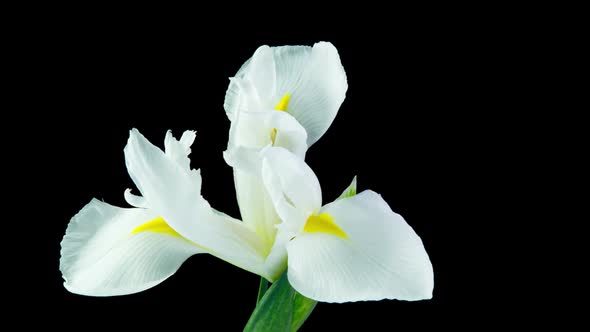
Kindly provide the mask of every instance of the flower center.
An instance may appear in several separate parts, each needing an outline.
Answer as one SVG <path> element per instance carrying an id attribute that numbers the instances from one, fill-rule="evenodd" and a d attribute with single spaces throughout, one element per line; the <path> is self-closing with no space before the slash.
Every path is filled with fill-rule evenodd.
<path id="1" fill-rule="evenodd" d="M 308 218 L 304 227 L 303 231 L 309 233 L 317 233 L 317 232 L 330 234 L 338 236 L 345 239 L 349 239 L 347 235 L 334 221 L 330 214 L 326 213 L 322 213 L 318 215 L 313 215 Z"/>

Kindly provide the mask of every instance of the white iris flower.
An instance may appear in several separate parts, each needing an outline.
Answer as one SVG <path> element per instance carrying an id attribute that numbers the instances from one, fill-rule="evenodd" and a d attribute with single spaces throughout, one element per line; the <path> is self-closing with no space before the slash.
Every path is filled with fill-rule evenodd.
<path id="1" fill-rule="evenodd" d="M 231 81 L 226 95 L 225 108 L 231 123 L 229 142 L 224 157 L 233 168 L 237 195 L 242 221 L 230 217 L 212 208 L 200 194 L 201 180 L 200 172 L 190 168 L 189 153 L 196 134 L 187 130 L 178 141 L 168 132 L 165 138 L 165 152 L 153 145 L 135 129 L 131 131 L 125 154 L 127 170 L 142 196 L 125 191 L 125 199 L 135 208 L 119 208 L 94 199 L 71 220 L 62 243 L 61 269 L 67 290 L 75 293 L 96 296 L 124 295 L 137 292 L 153 287 L 173 274 L 188 257 L 198 253 L 208 253 L 274 282 L 287 270 L 291 286 L 305 296 L 317 301 L 339 302 L 385 299 L 418 300 L 432 297 L 433 275 L 431 263 L 419 237 L 399 214 L 394 213 L 380 195 L 368 190 L 357 195 L 355 181 L 338 200 L 323 206 L 320 185 L 314 173 L 303 161 L 307 148 L 320 138 L 330 126 L 345 96 L 347 88 L 346 77 L 337 52 L 331 43 L 317 43 L 314 47 L 290 46 L 271 48 L 263 45 L 242 67 Z"/>

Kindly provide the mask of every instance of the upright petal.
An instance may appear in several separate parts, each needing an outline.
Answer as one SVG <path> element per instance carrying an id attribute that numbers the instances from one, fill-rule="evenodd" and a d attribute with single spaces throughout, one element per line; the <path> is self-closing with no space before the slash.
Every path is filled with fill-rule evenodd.
<path id="1" fill-rule="evenodd" d="M 275 210 L 274 206 L 267 193 L 260 177 L 239 169 L 234 169 L 234 177 L 236 194 L 241 215 L 243 222 L 257 232 L 264 240 L 267 247 L 272 246 L 277 230 L 275 225 L 279 223 L 280 219 Z"/>
<path id="2" fill-rule="evenodd" d="M 345 72 L 336 49 L 331 43 L 321 42 L 314 45 L 300 77 L 292 92 L 287 90 L 278 92 L 279 96 L 290 93 L 291 97 L 288 112 L 294 116 L 306 130 L 308 135 L 308 146 L 314 144 L 325 133 L 332 123 L 344 99 L 348 86 Z M 283 64 L 288 65 L 289 61 L 276 61 Z"/>
<path id="3" fill-rule="evenodd" d="M 287 150 L 283 148 L 272 147 L 267 149 L 263 152 L 263 157 L 262 174 L 265 187 L 275 207 L 278 214 L 284 222 L 294 231 L 299 231 L 303 226 L 305 221 L 310 215 L 318 212 L 321 206 L 322 199 L 321 190 L 318 179 L 310 168 L 303 161 Z"/>
<path id="4" fill-rule="evenodd" d="M 229 118 L 234 121 L 237 110 L 242 109 L 250 111 L 257 111 L 274 108 L 280 104 L 282 109 L 295 117 L 307 131 L 307 145 L 310 146 L 324 134 L 333 121 L 345 97 L 347 86 L 346 76 L 336 49 L 331 43 L 321 42 L 312 47 L 304 46 L 290 46 L 272 47 L 264 46 L 258 49 L 252 58 L 245 63 L 232 80 L 226 94 L 224 105 Z M 289 95 L 289 103 L 282 105 L 283 99 Z"/>
<path id="5" fill-rule="evenodd" d="M 143 196 L 149 203 L 151 208 L 162 216 L 173 229 L 184 237 L 199 245 L 207 248 L 210 253 L 237 266 L 258 274 L 265 275 L 262 270 L 263 258 L 269 253 L 258 235 L 241 222 L 224 215 L 215 212 L 208 203 L 200 194 L 201 181 L 200 172 L 182 167 L 179 163 L 165 154 L 134 129 L 131 133 L 125 151 L 126 163 L 130 175 Z"/>
<path id="6" fill-rule="evenodd" d="M 399 214 L 393 213 L 381 196 L 371 191 L 366 191 L 353 197 L 340 199 L 324 207 L 321 212 L 329 215 L 345 234 L 338 235 L 319 232 L 303 233 L 288 243 L 288 275 L 291 285 L 304 296 L 323 302 L 341 302 L 388 299 L 411 300 L 428 299 L 432 297 L 433 283 L 433 273 L 432 266 L 420 238 Z"/>
<path id="7" fill-rule="evenodd" d="M 284 112 L 272 110 L 268 112 L 256 112 L 238 111 L 235 121 L 231 125 L 228 148 L 224 153 L 224 157 L 227 163 L 234 168 L 234 174 L 236 193 L 243 221 L 265 239 L 268 246 L 272 245 L 275 237 L 276 231 L 275 225 L 281 221 L 274 210 L 273 204 L 265 190 L 261 177 L 262 161 L 261 151 L 263 147 L 274 146 L 280 146 L 288 149 L 303 159 L 307 149 L 305 129 L 290 115 Z"/>
<path id="8" fill-rule="evenodd" d="M 65 280 L 64 285 L 71 292 L 84 295 L 97 296 L 109 296 L 135 293 L 155 286 L 176 272 L 182 263 L 191 255 L 204 252 L 201 248 L 180 237 L 161 232 L 145 231 L 133 233 L 137 227 L 159 217 L 152 210 L 135 208 L 127 209 L 115 207 L 94 199 L 71 219 L 61 245 L 60 269 Z"/>

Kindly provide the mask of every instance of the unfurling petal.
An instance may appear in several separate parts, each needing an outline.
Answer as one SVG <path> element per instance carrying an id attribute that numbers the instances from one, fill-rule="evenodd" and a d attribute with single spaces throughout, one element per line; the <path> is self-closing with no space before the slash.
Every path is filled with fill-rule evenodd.
<path id="1" fill-rule="evenodd" d="M 158 232 L 148 230 L 138 232 L 134 232 L 138 227 L 160 217 L 149 209 L 132 208 L 122 209 L 94 199 L 71 219 L 61 245 L 60 269 L 65 280 L 64 285 L 71 292 L 84 295 L 97 296 L 108 296 L 129 294 L 139 292 L 155 286 L 176 272 L 182 263 L 193 254 L 202 253 L 202 249 L 179 236 L 161 231 L 166 227 L 164 222 Z"/>
<path id="2" fill-rule="evenodd" d="M 352 197 L 340 199 L 322 208 L 321 213 L 329 215 L 345 236 L 321 232 L 305 232 L 288 243 L 288 275 L 291 285 L 304 296 L 323 302 L 341 302 L 388 299 L 411 300 L 428 299 L 432 297 L 433 283 L 433 273 L 432 266 L 420 238 L 399 214 L 394 213 L 380 195 L 369 190 Z"/>

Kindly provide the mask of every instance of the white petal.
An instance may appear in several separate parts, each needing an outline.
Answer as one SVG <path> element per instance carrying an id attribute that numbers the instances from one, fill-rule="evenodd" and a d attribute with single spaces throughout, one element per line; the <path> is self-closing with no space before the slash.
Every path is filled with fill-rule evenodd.
<path id="1" fill-rule="evenodd" d="M 268 120 L 269 114 L 267 114 L 257 107 L 251 107 L 254 110 L 249 110 L 249 107 L 238 107 L 232 115 L 233 116 L 229 134 L 228 148 L 224 155 L 229 164 L 233 166 L 231 162 L 235 160 L 231 154 L 242 154 L 242 152 L 236 151 L 240 149 L 244 150 L 248 149 L 253 150 L 253 153 L 257 153 L 260 148 L 272 143 L 271 138 L 271 132 L 272 128 L 268 126 Z M 243 93 L 244 99 L 251 93 Z M 240 78 L 233 81 L 241 82 Z"/>
<path id="2" fill-rule="evenodd" d="M 264 239 L 267 246 L 270 247 L 274 240 L 277 230 L 275 226 L 280 220 L 268 195 L 262 182 L 262 178 L 243 171 L 239 169 L 234 169 L 234 175 L 236 194 L 240 210 L 240 214 L 244 223 L 248 225 L 258 233 Z"/>
<path id="3" fill-rule="evenodd" d="M 185 152 L 187 156 L 191 152 L 190 148 L 194 142 L 194 141 L 196 137 L 196 131 L 188 130 L 182 134 L 180 141 L 179 139 L 179 141 L 181 145 L 185 148 Z"/>
<path id="4" fill-rule="evenodd" d="M 270 102 L 275 91 L 276 75 L 272 48 L 265 45 L 258 48 L 251 59 L 246 61 L 235 76 L 236 77 L 230 79 L 230 83 L 224 101 L 224 107 L 229 120 L 234 121 L 237 110 L 242 109 L 252 111 L 258 111 L 259 106 L 265 108 L 261 103 L 260 93 L 262 94 L 265 101 Z"/>
<path id="5" fill-rule="evenodd" d="M 295 235 L 285 227 L 279 227 L 277 232 L 270 252 L 265 261 L 265 269 L 269 277 L 267 279 L 272 282 L 274 282 L 280 278 L 287 269 L 287 245 L 290 239 Z"/>
<path id="6" fill-rule="evenodd" d="M 263 157 L 262 174 L 264 183 L 278 214 L 281 218 L 292 230 L 297 231 L 303 227 L 305 221 L 310 215 L 318 212 L 321 206 L 322 199 L 321 190 L 318 179 L 313 172 L 305 162 L 290 152 L 283 148 L 272 147 L 267 149 L 263 153 Z"/>
<path id="7" fill-rule="evenodd" d="M 299 158 L 303 159 L 307 150 L 307 135 L 305 129 L 290 114 L 280 111 L 270 110 L 267 112 L 256 112 L 238 111 L 236 118 L 231 125 L 228 145 L 228 149 L 224 153 L 224 157 L 227 163 L 234 168 L 260 176 L 261 166 L 261 159 L 260 152 L 262 148 L 270 146 L 283 147 L 296 154 Z"/>
<path id="8" fill-rule="evenodd" d="M 318 301 L 327 302 L 341 302 L 389 299 L 412 300 L 428 299 L 432 297 L 433 283 L 433 272 L 431 263 L 419 237 L 400 215 L 394 213 L 380 195 L 370 191 L 366 191 L 353 197 L 338 200 L 324 207 L 321 211 L 331 215 L 334 221 L 347 235 L 348 239 L 325 233 L 302 233 L 288 244 L 288 277 L 291 284 L 296 290 L 305 296 Z"/>
<path id="9" fill-rule="evenodd" d="M 276 212 L 272 202 L 263 185 L 262 180 L 259 176 L 254 176 L 238 169 L 234 169 L 234 175 L 236 191 L 241 215 L 244 222 L 247 225 L 258 234 L 264 243 L 264 247 L 269 248 L 268 254 L 264 259 L 262 270 L 264 271 L 264 275 L 269 281 L 274 282 L 283 274 L 286 269 L 287 263 L 287 256 L 286 245 L 289 239 L 295 234 L 287 229 L 276 227 L 281 221 Z"/>
<path id="10" fill-rule="evenodd" d="M 282 98 L 286 93 L 293 94 L 300 84 L 302 76 L 304 72 L 309 64 L 310 58 L 313 51 L 312 47 L 308 46 L 282 46 L 273 48 L 274 54 L 274 60 L 276 68 L 277 78 L 277 90 L 274 95 L 268 97 Z"/>
<path id="11" fill-rule="evenodd" d="M 245 63 L 236 75 L 236 80 L 232 80 L 227 91 L 224 106 L 229 117 L 232 122 L 237 109 L 242 108 L 251 111 L 259 111 L 259 109 L 272 109 L 288 93 L 291 97 L 287 111 L 297 119 L 306 130 L 308 135 L 307 142 L 309 147 L 324 134 L 331 124 L 337 113 L 339 108 L 345 97 L 347 86 L 346 76 L 336 49 L 331 43 L 321 42 L 316 44 L 313 48 L 306 46 L 284 46 L 271 48 L 274 57 L 269 57 L 268 47 L 261 47 L 250 60 Z M 245 83 L 238 84 L 239 80 Z"/>
<path id="12" fill-rule="evenodd" d="M 129 173 L 138 188 L 149 203 L 151 208 L 159 213 L 173 229 L 186 238 L 203 247 L 207 248 L 212 254 L 237 266 L 258 274 L 262 274 L 261 268 L 264 257 L 268 254 L 268 250 L 257 234 L 239 221 L 215 212 L 200 194 L 201 179 L 199 171 L 185 169 L 167 156 L 163 152 L 148 141 L 135 128 L 131 133 L 125 152 L 126 162 Z"/>
<path id="13" fill-rule="evenodd" d="M 266 191 L 261 177 L 262 161 L 261 151 L 263 147 L 269 146 L 273 143 L 271 139 L 271 132 L 275 129 L 275 142 L 290 147 L 303 158 L 307 149 L 305 131 L 291 115 L 278 111 L 260 112 L 252 112 L 238 111 L 237 117 L 231 125 L 228 150 L 224 152 L 224 157 L 227 163 L 234 168 L 235 189 L 243 222 L 254 230 L 264 239 L 265 245 L 269 248 L 273 246 L 277 232 L 276 226 L 280 220 Z M 276 259 L 271 257 L 266 264 L 271 264 L 273 270 L 282 270 L 277 266 L 286 262 L 286 251 L 285 251 L 282 263 L 278 264 L 268 263 Z"/>
<path id="14" fill-rule="evenodd" d="M 272 111 L 268 120 L 269 127 L 276 129 L 276 133 L 273 146 L 285 148 L 299 158 L 299 159 L 304 160 L 306 152 L 308 148 L 307 141 L 307 133 L 304 127 L 292 116 L 286 112 L 278 111 Z"/>
<path id="15" fill-rule="evenodd" d="M 118 208 L 94 199 L 71 220 L 62 242 L 60 269 L 65 280 L 64 285 L 70 292 L 93 296 L 108 296 L 135 293 L 155 286 L 173 274 L 187 258 L 194 254 L 203 252 L 200 248 L 179 237 L 147 231 L 135 234 L 131 233 L 136 227 L 158 217 L 152 210 L 134 208 L 128 209 Z"/>
<path id="16" fill-rule="evenodd" d="M 261 102 L 258 96 L 258 92 L 253 84 L 250 80 L 238 77 L 230 78 L 230 83 L 225 97 L 224 106 L 226 113 L 231 122 L 235 121 L 238 111 L 243 110 L 243 111 L 258 112 L 266 109 L 261 106 Z"/>
<path id="17" fill-rule="evenodd" d="M 259 93 L 258 97 L 261 97 L 260 93 L 266 93 L 275 91 L 276 75 L 273 54 L 273 52 L 269 46 L 264 45 L 258 48 L 251 59 L 248 67 L 244 68 L 245 72 L 243 73 L 243 77 L 249 80 L 257 90 Z"/>
<path id="18" fill-rule="evenodd" d="M 292 91 L 285 87 L 283 91 L 276 91 L 280 97 L 287 93 L 291 94 L 288 112 L 296 118 L 307 131 L 309 147 L 316 142 L 327 130 L 333 121 L 344 99 L 348 87 L 345 73 L 336 49 L 331 43 L 322 42 L 315 44 L 304 67 L 300 67 L 302 72 L 300 77 Z M 288 52 L 275 52 L 275 60 L 277 64 L 277 74 L 286 71 L 297 71 L 291 66 L 301 66 L 301 61 L 293 62 L 289 61 L 291 57 L 284 57 L 279 54 L 293 54 L 293 51 Z M 282 64 L 287 68 L 279 69 Z M 283 84 L 288 87 L 288 82 Z M 279 81 L 283 78 L 279 76 Z"/>
<path id="19" fill-rule="evenodd" d="M 185 131 L 182 136 L 180 140 L 176 140 L 172 135 L 171 131 L 167 131 L 165 139 L 165 152 L 167 156 L 171 159 L 175 161 L 182 167 L 186 169 L 190 169 L 190 160 L 188 156 L 192 150 L 190 148 L 197 134 L 193 131 Z"/>
<path id="20" fill-rule="evenodd" d="M 131 193 L 131 189 L 127 188 L 124 193 L 124 197 L 128 204 L 135 207 L 142 208 L 148 208 L 149 205 L 145 199 L 141 196 L 135 195 Z"/>

